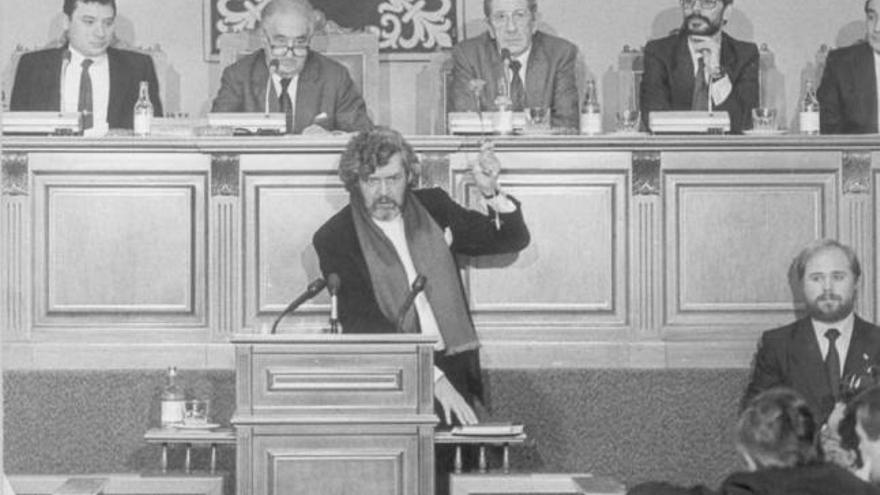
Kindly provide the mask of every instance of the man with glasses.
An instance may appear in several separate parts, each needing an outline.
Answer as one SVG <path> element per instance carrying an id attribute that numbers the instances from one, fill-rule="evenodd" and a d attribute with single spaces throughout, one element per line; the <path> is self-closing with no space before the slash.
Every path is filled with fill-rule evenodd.
<path id="1" fill-rule="evenodd" d="M 880 15 L 878 11 L 880 0 L 868 0 L 865 4 L 867 40 L 847 47 L 832 50 L 828 55 L 822 79 L 817 94 L 820 104 L 820 128 L 822 134 L 869 134 L 878 132 L 878 93 L 880 93 L 880 80 L 877 76 L 877 70 L 880 65 Z"/>
<path id="2" fill-rule="evenodd" d="M 412 148 L 398 132 L 385 128 L 360 133 L 351 139 L 339 160 L 339 176 L 349 194 L 349 204 L 331 218 L 315 233 L 313 241 L 324 276 L 339 275 L 338 308 L 343 333 L 378 333 L 419 332 L 436 336 L 434 385 L 435 409 L 443 425 L 474 424 L 479 420 L 472 407 L 475 399 L 483 397 L 478 351 L 479 343 L 469 312 L 455 255 L 474 256 L 518 252 L 531 240 L 518 202 L 498 189 L 500 165 L 489 144 L 485 144 L 472 168 L 475 189 L 490 214 L 462 208 L 440 188 L 415 189 L 418 179 L 418 160 Z M 401 307 L 417 275 L 426 276 L 425 286 L 403 318 L 399 329 Z M 437 483 L 445 483 L 451 457 L 439 453 Z"/>
<path id="3" fill-rule="evenodd" d="M 307 0 L 273 0 L 262 10 L 261 25 L 263 48 L 243 58 L 225 69 L 222 76 L 221 87 L 212 105 L 212 112 L 284 112 L 287 120 L 287 132 L 308 134 L 335 131 L 352 132 L 371 128 L 373 124 L 368 116 L 365 103 L 344 66 L 308 48 L 314 31 L 315 12 Z"/>
<path id="4" fill-rule="evenodd" d="M 641 84 L 641 108 L 645 126 L 651 111 L 676 110 L 691 110 L 706 111 L 710 109 L 729 112 L 732 133 L 739 133 L 751 127 L 751 110 L 759 105 L 758 50 L 755 44 L 734 39 L 722 31 L 732 0 L 680 0 L 683 16 L 683 25 L 678 32 L 666 37 L 648 42 L 644 51 L 644 72 Z"/>
<path id="5" fill-rule="evenodd" d="M 577 129 L 579 121 L 578 96 L 575 74 L 577 47 L 570 42 L 537 30 L 537 0 L 484 0 L 483 6 L 489 31 L 479 36 L 459 43 L 453 50 L 453 81 L 451 91 L 451 111 L 463 111 L 486 110 L 494 110 L 496 97 L 501 93 L 509 93 L 513 111 L 519 111 L 531 107 L 551 108 L 551 122 L 554 127 Z M 483 81 L 483 86 L 474 85 L 473 81 Z"/>

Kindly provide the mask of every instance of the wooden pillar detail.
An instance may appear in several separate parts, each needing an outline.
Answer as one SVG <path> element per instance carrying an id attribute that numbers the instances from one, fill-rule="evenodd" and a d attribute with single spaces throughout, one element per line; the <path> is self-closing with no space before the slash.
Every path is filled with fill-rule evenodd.
<path id="1" fill-rule="evenodd" d="M 4 332 L 4 340 L 8 342 L 27 339 L 29 335 L 30 321 L 29 315 L 30 273 L 27 269 L 30 265 L 29 189 L 28 155 L 24 153 L 3 153 L 2 158 L 2 219 L 0 219 L 0 237 L 2 257 L 0 264 L 0 282 L 2 289 L 2 302 L 0 308 Z"/>
<path id="2" fill-rule="evenodd" d="M 448 153 L 425 153 L 420 154 L 421 172 L 418 186 L 421 188 L 435 187 L 439 187 L 452 195 L 450 168 L 450 159 Z"/>
<path id="3" fill-rule="evenodd" d="M 841 182 L 842 190 L 840 228 L 839 237 L 841 241 L 851 246 L 856 252 L 861 262 L 862 270 L 858 288 L 857 311 L 864 318 L 873 321 L 875 313 L 873 284 L 875 269 L 873 255 L 875 246 L 872 240 L 874 235 L 871 174 L 872 158 L 870 151 L 843 151 L 841 163 Z"/>
<path id="4" fill-rule="evenodd" d="M 240 283 L 240 156 L 235 154 L 216 154 L 211 157 L 211 235 L 209 246 L 211 260 L 212 340 L 225 340 L 228 336 L 240 331 L 239 313 L 241 304 Z"/>
<path id="5" fill-rule="evenodd" d="M 632 257 L 633 261 L 632 276 L 633 327 L 637 338 L 658 338 L 662 322 L 662 256 L 661 191 L 661 153 L 656 151 L 636 152 L 632 156 L 632 216 L 633 232 Z"/>

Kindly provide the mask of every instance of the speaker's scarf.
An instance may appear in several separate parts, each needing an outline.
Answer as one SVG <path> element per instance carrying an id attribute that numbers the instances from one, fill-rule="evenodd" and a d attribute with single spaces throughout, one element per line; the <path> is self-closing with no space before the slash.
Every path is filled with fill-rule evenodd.
<path id="1" fill-rule="evenodd" d="M 469 315 L 457 271 L 457 267 L 439 226 L 412 192 L 407 190 L 401 214 L 403 219 L 405 236 L 416 272 L 427 278 L 424 292 L 431 307 L 446 346 L 446 354 L 454 354 L 479 347 L 476 333 Z M 405 299 L 410 287 L 403 265 L 391 241 L 373 221 L 360 196 L 356 193 L 351 195 L 350 201 L 357 238 L 365 258 L 375 295 L 382 312 L 388 320 L 396 324 L 399 310 Z M 403 332 L 416 332 L 418 328 L 416 311 L 411 309 L 404 320 Z"/>

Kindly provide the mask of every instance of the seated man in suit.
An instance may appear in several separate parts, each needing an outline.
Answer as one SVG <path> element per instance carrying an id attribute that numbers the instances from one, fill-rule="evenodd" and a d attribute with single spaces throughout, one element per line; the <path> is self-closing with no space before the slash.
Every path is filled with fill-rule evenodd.
<path id="1" fill-rule="evenodd" d="M 273 0 L 262 10 L 261 29 L 263 48 L 241 59 L 224 70 L 219 91 L 212 104 L 212 112 L 284 112 L 287 117 L 287 133 L 323 133 L 334 130 L 349 132 L 369 129 L 373 125 L 367 114 L 366 105 L 345 67 L 339 63 L 309 49 L 315 26 L 315 12 L 307 0 Z"/>
<path id="2" fill-rule="evenodd" d="M 852 468 L 859 477 L 875 484 L 880 484 L 880 386 L 875 385 L 859 394 L 848 403 L 842 420 L 839 426 L 839 430 L 842 446 L 858 453 L 858 458 Z"/>
<path id="3" fill-rule="evenodd" d="M 133 128 L 133 109 L 139 95 L 140 81 L 149 82 L 150 97 L 156 116 L 162 115 L 159 87 L 152 59 L 147 55 L 111 47 L 114 38 L 116 14 L 115 0 L 64 0 L 63 8 L 67 45 L 24 54 L 18 63 L 10 103 L 10 111 L 58 111 L 83 113 L 83 128 L 101 135 L 108 128 Z"/>
<path id="4" fill-rule="evenodd" d="M 880 56 L 880 0 L 868 0 L 865 4 L 867 35 L 867 40 L 850 46 L 833 50 L 829 52 L 817 95 L 820 105 L 820 130 L 822 134 L 857 134 L 878 132 L 878 83 L 875 70 Z"/>
<path id="5" fill-rule="evenodd" d="M 744 401 L 769 388 L 780 386 L 791 387 L 803 395 L 820 424 L 825 422 L 840 399 L 841 385 L 844 378 L 857 374 L 864 374 L 867 366 L 880 364 L 880 328 L 860 319 L 854 312 L 856 289 L 861 272 L 860 263 L 852 249 L 834 240 L 825 239 L 811 243 L 795 259 L 793 267 L 800 282 L 808 316 L 786 326 L 765 332 L 761 338 L 755 359 L 752 377 L 745 391 Z"/>
<path id="6" fill-rule="evenodd" d="M 710 102 L 713 110 L 727 111 L 730 117 L 731 133 L 739 133 L 751 127 L 751 110 L 759 105 L 759 85 L 758 78 L 759 56 L 756 44 L 737 40 L 722 31 L 728 9 L 733 0 L 680 0 L 684 18 L 683 24 L 678 33 L 659 39 L 649 41 L 644 50 L 644 70 L 640 91 L 643 122 L 648 126 L 650 112 L 669 110 L 708 110 Z"/>
<path id="7" fill-rule="evenodd" d="M 508 85 L 513 111 L 519 111 L 529 107 L 545 107 L 551 109 L 551 124 L 555 127 L 577 129 L 579 124 L 578 91 L 576 85 L 575 70 L 577 47 L 566 40 L 536 30 L 537 0 L 484 0 L 483 6 L 489 30 L 481 36 L 463 41 L 454 47 L 452 55 L 454 64 L 451 97 L 452 111 L 475 111 L 478 100 L 482 110 L 492 110 L 499 91 L 499 83 L 504 90 Z M 476 99 L 471 81 L 480 80 L 485 83 Z"/>

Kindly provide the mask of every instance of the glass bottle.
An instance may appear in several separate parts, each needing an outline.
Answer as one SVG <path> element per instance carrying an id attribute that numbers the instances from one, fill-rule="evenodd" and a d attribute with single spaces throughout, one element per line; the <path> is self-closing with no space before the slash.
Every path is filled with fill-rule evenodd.
<path id="1" fill-rule="evenodd" d="M 134 107 L 134 117 L 133 128 L 135 136 L 149 136 L 151 129 L 151 123 L 153 115 L 153 106 L 150 100 L 148 81 L 140 81 L 139 97 Z"/>
<path id="2" fill-rule="evenodd" d="M 182 423 L 184 418 L 185 398 L 184 390 L 177 382 L 178 372 L 176 367 L 169 367 L 167 371 L 167 381 L 162 391 L 160 399 L 161 408 L 161 426 L 165 428 Z"/>
<path id="3" fill-rule="evenodd" d="M 586 86 L 586 90 L 580 117 L 580 133 L 586 135 L 597 135 L 602 133 L 602 120 L 601 107 L 597 95 L 596 84 L 594 80 L 588 80 Z"/>
<path id="4" fill-rule="evenodd" d="M 819 104 L 812 81 L 807 81 L 806 84 L 804 97 L 801 103 L 799 118 L 799 126 L 800 132 L 804 134 L 815 135 L 820 134 L 820 111 Z"/>

